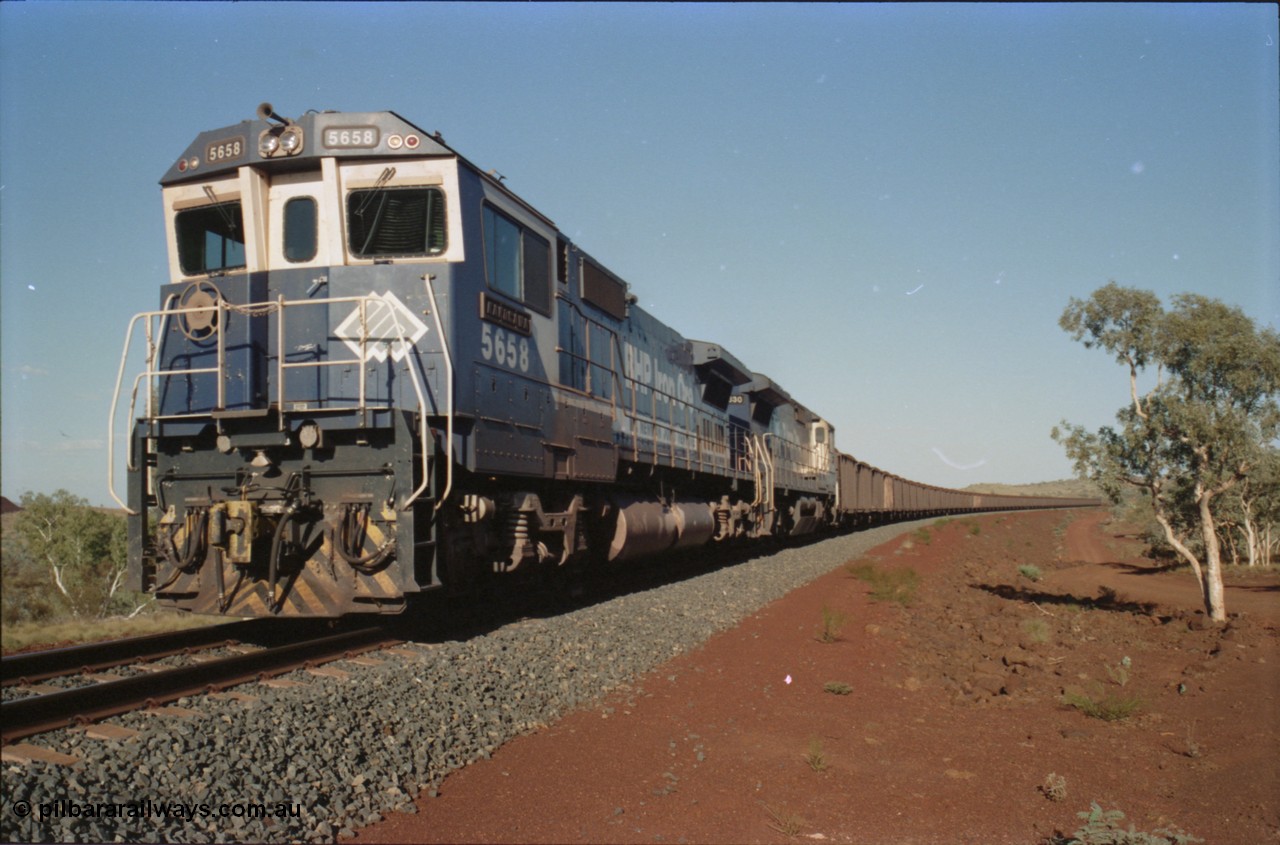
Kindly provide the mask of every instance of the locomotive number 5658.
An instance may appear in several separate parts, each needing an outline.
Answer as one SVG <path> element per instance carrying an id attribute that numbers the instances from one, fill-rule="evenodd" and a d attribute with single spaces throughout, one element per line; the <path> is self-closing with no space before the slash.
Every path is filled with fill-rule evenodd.
<path id="1" fill-rule="evenodd" d="M 494 361 L 500 366 L 518 369 L 522 372 L 529 372 L 529 342 L 527 338 L 518 338 L 512 333 L 486 323 L 482 325 L 481 350 L 483 358 L 487 361 Z"/>

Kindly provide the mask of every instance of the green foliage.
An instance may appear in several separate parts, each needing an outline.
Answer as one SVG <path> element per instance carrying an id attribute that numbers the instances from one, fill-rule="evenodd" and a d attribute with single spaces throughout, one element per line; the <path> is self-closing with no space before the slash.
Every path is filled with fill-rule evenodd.
<path id="1" fill-rule="evenodd" d="M 47 571 L 30 555 L 25 545 L 7 529 L 0 540 L 0 577 L 5 588 L 0 592 L 0 620 L 6 625 L 21 623 L 41 623 L 65 611 L 60 594 L 50 588 Z M 17 515 L 5 517 L 6 529 Z"/>
<path id="2" fill-rule="evenodd" d="M 1042 571 L 1036 565 L 1020 565 L 1018 569 L 1019 574 L 1024 577 L 1033 582 L 1039 581 L 1042 577 Z"/>
<path id="3" fill-rule="evenodd" d="M 928 527 L 922 527 L 914 531 L 912 536 L 923 545 L 928 545 L 931 543 L 932 535 Z"/>
<path id="4" fill-rule="evenodd" d="M 18 586 L 16 602 L 33 602 L 33 611 L 25 614 L 10 604 L 10 595 L 5 600 L 5 623 L 53 616 L 61 612 L 77 617 L 99 617 L 131 609 L 138 597 L 122 589 L 127 561 L 126 522 L 121 516 L 90 507 L 87 501 L 60 489 L 53 495 L 25 493 L 21 500 L 22 510 L 13 521 L 12 538 L 6 535 L 5 557 L 6 561 L 5 587 Z M 9 583 L 9 558 L 11 550 L 15 555 L 14 584 Z M 42 580 L 35 577 L 36 571 L 42 572 Z"/>
<path id="5" fill-rule="evenodd" d="M 1258 328 L 1241 310 L 1193 293 L 1175 296 L 1167 311 L 1153 293 L 1108 284 L 1083 301 L 1072 298 L 1059 325 L 1088 348 L 1100 347 L 1129 369 L 1129 402 L 1116 415 L 1118 425 L 1091 432 L 1064 422 L 1051 433 L 1074 463 L 1077 475 L 1095 482 L 1115 502 L 1127 486 L 1143 490 L 1170 545 L 1198 572 L 1210 618 L 1225 619 L 1225 608 L 1221 606 L 1220 553 L 1214 513 L 1224 494 L 1243 484 L 1262 464 L 1280 432 L 1280 334 L 1269 328 Z M 1155 385 L 1139 389 L 1148 367 L 1156 368 Z M 1192 548 L 1192 536 L 1201 538 L 1203 553 Z M 1201 573 L 1201 556 L 1207 569 Z"/>
<path id="6" fill-rule="evenodd" d="M 1110 722 L 1124 720 L 1135 714 L 1140 710 L 1142 703 L 1137 696 L 1123 696 L 1108 692 L 1097 699 L 1084 693 L 1070 692 L 1064 695 L 1063 702 L 1090 717 Z"/>
<path id="7" fill-rule="evenodd" d="M 847 615 L 824 604 L 822 611 L 822 624 L 817 637 L 820 642 L 831 643 L 838 641 L 840 632 L 847 620 Z"/>
<path id="8" fill-rule="evenodd" d="M 1131 823 L 1127 829 L 1122 826 L 1126 815 L 1118 809 L 1106 811 L 1096 802 L 1091 802 L 1091 809 L 1077 814 L 1084 823 L 1074 834 L 1072 839 L 1068 840 L 1067 845 L 1188 845 L 1205 841 L 1174 827 L 1158 828 L 1149 833 L 1137 831 Z"/>
<path id="9" fill-rule="evenodd" d="M 846 565 L 846 570 L 855 578 L 863 581 L 871 586 L 870 597 L 876 601 L 891 601 L 908 607 L 913 602 L 919 583 L 919 577 L 913 569 L 879 570 L 870 562 Z"/>
<path id="10" fill-rule="evenodd" d="M 833 681 L 827 682 L 824 686 L 824 691 L 837 695 L 847 695 L 852 692 L 852 688 L 848 683 Z"/>
<path id="11" fill-rule="evenodd" d="M 1262 448 L 1256 468 L 1237 485 L 1224 494 L 1217 511 L 1220 536 L 1232 551 L 1233 562 L 1253 566 L 1266 566 L 1276 562 L 1276 551 L 1280 544 L 1280 480 L 1280 449 L 1268 444 Z"/>

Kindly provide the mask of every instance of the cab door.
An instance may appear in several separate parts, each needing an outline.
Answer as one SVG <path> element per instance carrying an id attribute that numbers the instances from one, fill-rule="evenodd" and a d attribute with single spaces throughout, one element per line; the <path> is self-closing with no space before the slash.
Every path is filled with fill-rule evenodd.
<path id="1" fill-rule="evenodd" d="M 267 235 L 265 249 L 268 274 L 268 299 L 277 301 L 282 298 L 288 305 L 274 316 L 271 337 L 273 356 L 286 364 L 271 376 L 273 399 L 291 408 L 310 406 L 325 399 L 325 368 L 319 364 L 327 357 L 326 346 L 330 321 L 328 299 L 334 295 L 330 283 L 330 269 L 335 262 L 341 264 L 341 236 L 334 231 L 338 226 L 336 179 L 330 166 L 322 170 L 272 174 L 267 192 Z M 275 383 L 282 374 L 285 388 L 282 396 L 275 396 Z M 282 325 L 284 335 L 282 343 L 277 339 Z"/>
<path id="2" fill-rule="evenodd" d="M 272 271 L 322 267 L 328 267 L 333 263 L 331 253 L 334 247 L 333 232 L 329 231 L 339 218 L 332 199 L 336 187 L 317 170 L 273 175 L 268 194 L 268 269 Z"/>
<path id="3" fill-rule="evenodd" d="M 831 433 L 829 426 L 824 422 L 820 420 L 811 424 L 810 431 L 810 450 L 812 471 L 817 475 L 823 475 L 829 471 L 831 465 L 830 461 L 831 447 L 830 443 Z"/>

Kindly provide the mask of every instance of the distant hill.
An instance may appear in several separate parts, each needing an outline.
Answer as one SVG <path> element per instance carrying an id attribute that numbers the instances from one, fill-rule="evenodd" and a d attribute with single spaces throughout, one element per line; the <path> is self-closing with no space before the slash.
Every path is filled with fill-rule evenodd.
<path id="1" fill-rule="evenodd" d="M 1090 482 L 1078 479 L 1065 479 L 1061 480 L 1017 485 L 990 483 L 974 484 L 962 489 L 967 492 L 1007 495 L 1042 496 L 1082 498 L 1105 498 L 1100 490 Z"/>

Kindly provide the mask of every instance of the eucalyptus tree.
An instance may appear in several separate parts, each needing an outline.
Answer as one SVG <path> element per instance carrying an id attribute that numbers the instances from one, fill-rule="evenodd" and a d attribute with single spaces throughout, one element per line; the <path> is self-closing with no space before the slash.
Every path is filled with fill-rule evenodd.
<path id="1" fill-rule="evenodd" d="M 126 568 L 126 540 L 125 521 L 120 516 L 90 507 L 87 501 L 64 490 L 59 490 L 52 495 L 27 493 L 21 497 L 21 511 L 14 522 L 13 531 L 32 559 L 47 569 L 53 586 L 73 616 L 101 617 L 107 615 L 116 599 L 121 597 Z"/>
<path id="2" fill-rule="evenodd" d="M 1153 292 L 1121 287 L 1113 282 L 1093 292 L 1087 300 L 1071 299 L 1058 324 L 1087 348 L 1102 348 L 1128 369 L 1130 402 L 1117 412 L 1117 426 L 1104 426 L 1095 433 L 1064 421 L 1051 434 L 1064 447 L 1080 476 L 1092 479 L 1115 501 L 1127 485 L 1145 492 L 1167 541 L 1193 570 L 1199 582 L 1207 614 L 1215 621 L 1225 621 L 1221 553 L 1214 512 L 1220 497 L 1247 481 L 1280 433 L 1280 335 L 1268 327 L 1259 328 L 1239 309 L 1197 294 L 1176 295 L 1167 311 Z"/>
<path id="3" fill-rule="evenodd" d="M 1227 494 L 1225 503 L 1229 508 L 1229 525 L 1239 536 L 1249 567 L 1264 565 L 1270 561 L 1280 540 L 1277 532 L 1280 527 L 1280 448 L 1269 447 L 1264 448 L 1257 465 L 1245 479 Z M 1233 550 L 1237 546 L 1232 539 Z"/>

